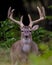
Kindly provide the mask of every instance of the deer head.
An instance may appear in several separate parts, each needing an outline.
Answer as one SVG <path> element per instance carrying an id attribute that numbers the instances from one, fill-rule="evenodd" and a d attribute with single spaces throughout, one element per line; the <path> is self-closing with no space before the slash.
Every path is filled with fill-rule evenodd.
<path id="1" fill-rule="evenodd" d="M 25 26 L 22 21 L 23 20 L 23 16 L 21 16 L 20 21 L 17 21 L 13 18 L 13 12 L 14 12 L 14 9 L 11 10 L 11 7 L 9 8 L 9 10 L 8 10 L 8 17 L 11 20 L 20 25 L 20 29 L 21 29 L 21 35 L 22 35 L 22 37 L 27 38 L 31 36 L 31 33 L 33 30 L 37 30 L 39 26 L 39 25 L 35 25 L 34 27 L 33 24 L 45 19 L 45 10 L 44 10 L 44 7 L 41 7 L 41 9 L 37 6 L 38 11 L 40 16 L 40 18 L 34 21 L 32 21 L 31 16 L 28 14 L 29 20 L 30 20 L 30 24 L 28 26 Z M 41 10 L 41 9 L 43 9 Z M 33 27 L 32 27 L 33 26 Z"/>

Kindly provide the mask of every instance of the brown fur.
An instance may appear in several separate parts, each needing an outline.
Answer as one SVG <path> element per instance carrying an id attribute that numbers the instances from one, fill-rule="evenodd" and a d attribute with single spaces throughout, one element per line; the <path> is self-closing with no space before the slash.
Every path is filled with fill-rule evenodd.
<path id="1" fill-rule="evenodd" d="M 34 21 L 32 21 L 31 16 L 28 13 L 29 21 L 30 21 L 30 24 L 28 26 L 26 26 L 22 23 L 23 17 L 22 15 L 20 21 L 17 21 L 13 18 L 13 11 L 14 11 L 14 9 L 11 9 L 11 7 L 9 8 L 9 10 L 8 10 L 8 18 L 16 23 L 20 25 L 20 29 L 21 29 L 21 40 L 20 40 L 13 44 L 11 48 L 10 56 L 11 56 L 11 60 L 12 60 L 12 65 L 17 65 L 15 64 L 17 60 L 19 63 L 24 61 L 26 64 L 28 60 L 28 56 L 30 52 L 33 52 L 35 53 L 38 54 L 38 47 L 37 44 L 33 42 L 33 40 L 32 40 L 32 35 L 31 33 L 33 30 L 37 30 L 38 29 L 39 25 L 35 25 L 34 27 L 33 24 L 45 19 L 45 11 L 43 5 L 40 10 L 40 8 L 39 6 L 37 6 L 38 11 L 40 16 L 40 18 Z M 27 53 L 27 51 L 29 52 Z M 22 50 L 24 50 L 22 51 Z M 42 9 L 42 10 L 41 10 Z M 23 65 L 23 64 L 22 64 Z"/>
<path id="2" fill-rule="evenodd" d="M 12 45 L 10 54 L 12 62 L 12 65 L 16 65 L 15 64 L 18 60 L 18 63 L 27 63 L 28 61 L 28 57 L 29 53 L 25 53 L 21 50 L 22 45 L 20 44 L 24 44 L 20 42 L 22 41 L 20 40 L 18 41 Z M 31 52 L 30 53 L 33 52 L 34 54 L 34 52 L 38 54 L 38 49 L 37 44 L 33 42 L 31 45 Z"/>

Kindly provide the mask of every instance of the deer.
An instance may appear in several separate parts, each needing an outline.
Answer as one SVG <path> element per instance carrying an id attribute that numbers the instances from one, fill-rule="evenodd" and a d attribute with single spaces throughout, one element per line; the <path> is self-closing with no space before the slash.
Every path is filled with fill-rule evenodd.
<path id="1" fill-rule="evenodd" d="M 32 52 L 32 53 L 35 53 L 37 55 L 39 54 L 38 45 L 32 40 L 32 31 L 34 31 L 37 30 L 39 28 L 39 25 L 36 24 L 36 25 L 33 26 L 33 24 L 39 22 L 45 19 L 45 10 L 43 6 L 41 7 L 41 9 L 40 8 L 38 5 L 37 8 L 38 9 L 39 15 L 41 17 L 38 19 L 34 21 L 33 22 L 31 17 L 29 13 L 28 16 L 30 22 L 28 26 L 25 26 L 22 21 L 23 20 L 23 16 L 21 16 L 20 21 L 15 20 L 13 17 L 13 13 L 15 9 L 11 9 L 11 7 L 9 7 L 9 9 L 8 9 L 8 19 L 10 19 L 12 21 L 16 23 L 20 26 L 20 30 L 21 30 L 21 37 L 20 40 L 17 41 L 13 44 L 11 48 L 11 51 L 10 51 L 11 62 L 12 62 L 12 65 L 16 65 L 17 63 L 16 63 L 18 61 L 20 63 L 20 62 L 25 62 L 26 63 L 28 62 L 28 56 Z M 41 9 L 42 9 L 42 10 Z"/>

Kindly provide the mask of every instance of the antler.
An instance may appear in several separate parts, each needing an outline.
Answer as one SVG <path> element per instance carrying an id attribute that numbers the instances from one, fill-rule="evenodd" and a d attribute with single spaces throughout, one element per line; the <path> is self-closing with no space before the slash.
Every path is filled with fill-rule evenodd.
<path id="1" fill-rule="evenodd" d="M 38 11 L 40 16 L 40 18 L 34 21 L 33 22 L 30 15 L 28 15 L 30 22 L 29 26 L 32 26 L 33 24 L 45 19 L 45 11 L 43 6 L 42 5 L 41 9 L 37 6 Z M 42 12 L 41 10 L 42 8 Z"/>
<path id="2" fill-rule="evenodd" d="M 11 7 L 9 7 L 8 12 L 8 18 L 21 26 L 23 26 L 23 25 L 22 21 L 23 17 L 22 15 L 20 21 L 15 20 L 13 17 L 13 13 L 15 9 L 11 9 Z"/>

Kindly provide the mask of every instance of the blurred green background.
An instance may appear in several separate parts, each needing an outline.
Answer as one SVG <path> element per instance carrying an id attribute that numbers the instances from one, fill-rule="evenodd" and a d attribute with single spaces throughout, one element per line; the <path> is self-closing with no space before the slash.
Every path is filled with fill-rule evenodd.
<path id="1" fill-rule="evenodd" d="M 47 21 L 51 22 L 50 21 L 52 22 L 52 15 L 47 15 L 46 13 L 46 20 L 45 21 L 41 21 L 43 22 L 39 24 L 40 26 L 38 30 L 32 32 L 32 37 L 34 42 L 36 42 L 38 46 L 40 54 L 39 56 L 33 55 L 35 54 L 30 54 L 29 56 L 30 64 L 28 65 L 32 64 L 30 65 L 52 65 L 52 33 L 51 28 L 52 30 L 51 26 L 50 29 L 47 24 Z M 20 30 L 19 25 L 17 25 L 17 24 L 13 22 L 8 19 L 7 19 L 3 21 L 0 21 L 1 26 L 0 29 L 0 64 L 3 65 L 10 65 L 11 61 L 10 60 L 10 49 L 12 45 L 13 43 L 14 45 L 14 42 L 18 41 L 20 38 L 21 33 Z M 42 1 L 46 2 L 44 4 L 45 10 L 47 6 L 48 9 L 52 9 L 52 5 L 48 6 L 49 0 L 44 1 L 44 0 Z M 35 0 L 34 2 L 34 0 L 30 2 L 34 5 L 36 2 L 37 4 L 37 5 L 41 7 L 42 4 L 41 4 L 39 0 Z M 34 18 L 33 12 L 30 12 L 30 13 L 32 17 L 33 20 Z M 28 4 L 29 3 L 25 0 L 24 1 L 24 3 Z M 19 20 L 19 17 L 16 17 L 16 20 Z M 47 30 L 46 27 L 47 26 L 50 30 Z M 36 18 L 40 16 L 38 16 L 38 15 L 34 17 Z M 29 12 L 28 8 L 27 7 L 27 12 Z M 36 5 L 34 8 L 36 9 Z"/>

